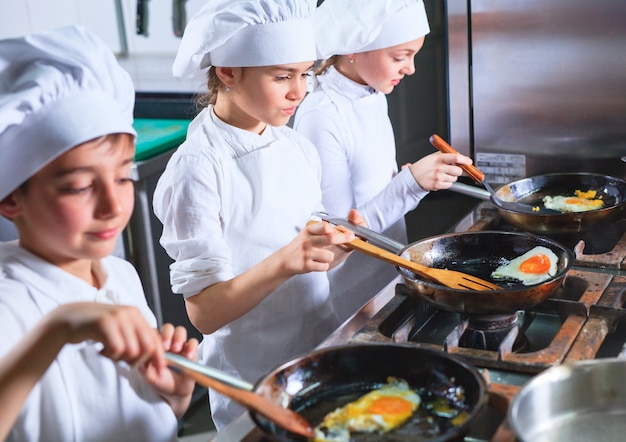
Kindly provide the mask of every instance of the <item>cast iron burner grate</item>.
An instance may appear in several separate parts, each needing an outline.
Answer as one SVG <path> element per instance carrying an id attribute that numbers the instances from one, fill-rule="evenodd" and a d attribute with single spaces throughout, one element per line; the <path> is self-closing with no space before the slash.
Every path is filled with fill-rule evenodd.
<path id="1" fill-rule="evenodd" d="M 497 318 L 496 334 L 490 337 L 488 345 L 477 344 L 467 337 L 466 332 L 470 326 L 475 329 L 477 324 L 491 318 L 475 318 L 437 309 L 427 302 L 420 300 L 405 284 L 397 284 L 394 297 L 351 338 L 351 342 L 389 342 L 406 343 L 443 350 L 461 356 L 478 367 L 492 368 L 524 373 L 537 373 L 551 366 L 561 364 L 566 360 L 589 316 L 591 307 L 598 303 L 613 277 L 607 274 L 575 269 L 570 271 L 563 284 L 551 297 L 534 308 Z M 581 348 L 587 349 L 600 346 L 580 343 Z M 605 328 L 610 329 L 609 319 L 604 318 Z M 495 324 L 487 321 L 489 328 Z M 586 353 L 584 359 L 590 359 Z M 597 306 L 594 311 L 602 308 Z"/>

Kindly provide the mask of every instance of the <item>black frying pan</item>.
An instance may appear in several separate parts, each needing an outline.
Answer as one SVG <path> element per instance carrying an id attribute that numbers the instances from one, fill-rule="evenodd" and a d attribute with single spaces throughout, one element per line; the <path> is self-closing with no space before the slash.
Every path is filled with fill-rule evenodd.
<path id="1" fill-rule="evenodd" d="M 430 267 L 447 268 L 468 273 L 487 280 L 492 280 L 489 275 L 505 260 L 510 260 L 523 254 L 537 246 L 543 246 L 553 251 L 558 258 L 557 273 L 547 280 L 535 285 L 526 286 L 519 282 L 493 281 L 503 289 L 491 291 L 468 291 L 449 288 L 427 281 L 419 279 L 409 271 L 398 268 L 405 282 L 415 294 L 441 309 L 460 313 L 482 315 L 512 313 L 516 311 L 530 308 L 545 300 L 560 287 L 574 260 L 573 254 L 563 246 L 555 241 L 526 233 L 491 231 L 444 234 L 424 239 L 407 246 L 398 252 L 406 258 Z"/>
<path id="2" fill-rule="evenodd" d="M 494 202 L 500 216 L 510 224 L 530 232 L 544 234 L 553 234 L 582 232 L 616 222 L 624 217 L 626 212 L 626 181 L 614 177 L 589 173 L 559 173 L 542 175 L 521 179 L 499 187 L 495 192 L 497 197 L 504 201 L 543 207 L 543 200 L 544 196 L 574 195 L 575 190 L 587 191 L 594 189 L 597 193 L 597 198 L 602 198 L 604 202 L 604 208 L 585 212 L 548 214 L 544 213 L 528 213 L 507 209 L 495 203 L 488 191 L 459 183 L 454 183 L 451 190 Z"/>
<path id="3" fill-rule="evenodd" d="M 506 314 L 533 307 L 546 299 L 561 286 L 566 275 L 574 260 L 573 253 L 556 241 L 527 233 L 488 231 L 444 234 L 424 239 L 406 246 L 362 226 L 352 227 L 350 221 L 340 224 L 353 229 L 356 235 L 400 256 L 428 267 L 443 268 L 463 272 L 500 285 L 501 290 L 471 291 L 447 287 L 418 277 L 409 270 L 397 267 L 406 284 L 417 297 L 424 299 L 438 308 L 453 312 L 477 315 Z M 542 283 L 527 286 L 518 281 L 496 281 L 491 278 L 491 273 L 505 261 L 509 261 L 531 250 L 537 246 L 543 246 L 553 251 L 558 258 L 557 273 Z"/>
<path id="4" fill-rule="evenodd" d="M 399 428 L 383 435 L 358 433 L 352 435 L 351 441 L 378 441 L 382 440 L 409 441 L 421 440 L 438 441 L 462 440 L 479 411 L 488 399 L 485 381 L 478 371 L 471 365 L 459 358 L 440 351 L 401 344 L 349 344 L 318 350 L 281 365 L 259 380 L 255 386 L 256 393 L 296 411 L 307 419 L 314 426 L 321 422 L 325 414 L 384 384 L 390 375 L 406 380 L 420 395 L 422 403 L 412 419 Z M 461 399 L 453 399 L 455 406 L 467 413 L 466 420 L 459 426 L 452 425 L 450 417 L 433 416 L 427 409 L 437 398 L 454 396 L 461 391 Z M 251 417 L 258 427 L 273 440 L 292 441 L 302 439 L 279 428 L 258 414 L 251 411 Z"/>

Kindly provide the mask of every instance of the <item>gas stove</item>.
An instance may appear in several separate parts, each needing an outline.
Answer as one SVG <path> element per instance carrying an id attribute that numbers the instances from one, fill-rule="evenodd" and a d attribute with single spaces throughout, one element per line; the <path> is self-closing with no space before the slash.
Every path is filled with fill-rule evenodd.
<path id="1" fill-rule="evenodd" d="M 506 421 L 506 414 L 511 400 L 523 385 L 536 374 L 552 366 L 581 360 L 623 356 L 626 351 L 626 219 L 596 232 L 549 237 L 575 251 L 575 262 L 561 286 L 550 298 L 533 308 L 510 315 L 496 315 L 475 317 L 439 310 L 411 295 L 399 276 L 377 294 L 323 343 L 321 347 L 351 343 L 394 342 L 432 348 L 452 353 L 469 361 L 483 373 L 489 384 L 490 402 L 472 426 L 464 441 L 512 442 L 516 440 Z M 490 230 L 515 231 L 513 227 L 505 225 L 490 202 L 480 203 L 451 230 L 457 232 Z M 241 440 L 251 441 L 265 440 L 251 422 L 247 422 L 250 430 Z"/>

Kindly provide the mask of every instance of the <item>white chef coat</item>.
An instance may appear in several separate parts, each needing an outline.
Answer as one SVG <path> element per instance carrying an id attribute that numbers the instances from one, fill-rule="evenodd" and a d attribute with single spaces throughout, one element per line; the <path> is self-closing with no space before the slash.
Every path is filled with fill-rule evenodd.
<path id="1" fill-rule="evenodd" d="M 177 420 L 171 408 L 143 379 L 138 370 L 123 362 L 114 362 L 99 354 L 103 344 L 87 341 L 82 343 L 65 345 L 55 360 L 29 395 L 9 436 L 9 441 L 166 441 L 177 440 Z M 156 327 L 155 317 L 149 309 L 137 273 L 130 263 L 112 256 L 101 260 L 97 275 L 103 283 L 99 290 L 80 279 L 45 261 L 18 246 L 16 242 L 0 243 L 0 355 L 5 355 L 33 327 L 49 312 L 60 305 L 73 302 L 99 302 L 113 304 L 135 305 L 142 311 L 150 323 Z"/>
<path id="2" fill-rule="evenodd" d="M 209 105 L 191 124 L 185 141 L 173 155 L 159 180 L 154 197 L 154 211 L 163 224 L 161 243 L 167 252 L 175 261 L 170 268 L 173 292 L 182 294 L 187 298 L 215 283 L 228 280 L 248 269 L 291 241 L 310 219 L 312 211 L 321 210 L 320 165 L 315 148 L 301 135 L 287 127 L 267 127 L 261 135 L 233 127 L 218 119 Z M 253 383 L 275 366 L 301 353 L 310 351 L 336 328 L 338 321 L 329 298 L 328 278 L 324 271 L 293 276 L 249 312 L 210 335 L 205 335 L 201 344 L 202 362 L 246 381 Z M 229 399 L 210 390 L 210 404 L 215 425 L 219 430 L 244 410 Z"/>
<path id="3" fill-rule="evenodd" d="M 398 172 L 393 129 L 389 118 L 386 95 L 367 86 L 358 84 L 338 72 L 333 66 L 324 75 L 318 76 L 315 87 L 305 98 L 297 110 L 293 128 L 312 141 L 319 153 L 322 165 L 323 205 L 333 215 L 345 216 L 351 208 L 356 208 L 364 218 L 370 228 L 406 244 L 407 238 L 404 215 L 417 206 L 422 198 L 428 193 L 419 186 L 408 169 Z M 343 322 L 397 275 L 394 266 L 355 252 L 342 266 L 332 270 L 329 275 L 333 300 L 337 314 Z"/>

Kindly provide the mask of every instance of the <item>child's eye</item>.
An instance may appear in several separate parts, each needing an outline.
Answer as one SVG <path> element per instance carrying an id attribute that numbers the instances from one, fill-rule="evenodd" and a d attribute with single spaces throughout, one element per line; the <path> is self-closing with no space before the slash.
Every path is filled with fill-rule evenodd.
<path id="1" fill-rule="evenodd" d="M 278 81 L 287 81 L 292 79 L 292 75 L 286 75 L 284 76 L 277 76 L 276 79 Z"/>
<path id="2" fill-rule="evenodd" d="M 131 177 L 125 177 L 118 179 L 118 183 L 123 184 L 129 183 L 133 183 L 136 181 Z"/>
<path id="3" fill-rule="evenodd" d="M 66 187 L 61 189 L 61 192 L 65 194 L 72 195 L 77 195 L 87 191 L 87 190 L 91 188 L 91 186 L 86 186 L 88 187 Z"/>

